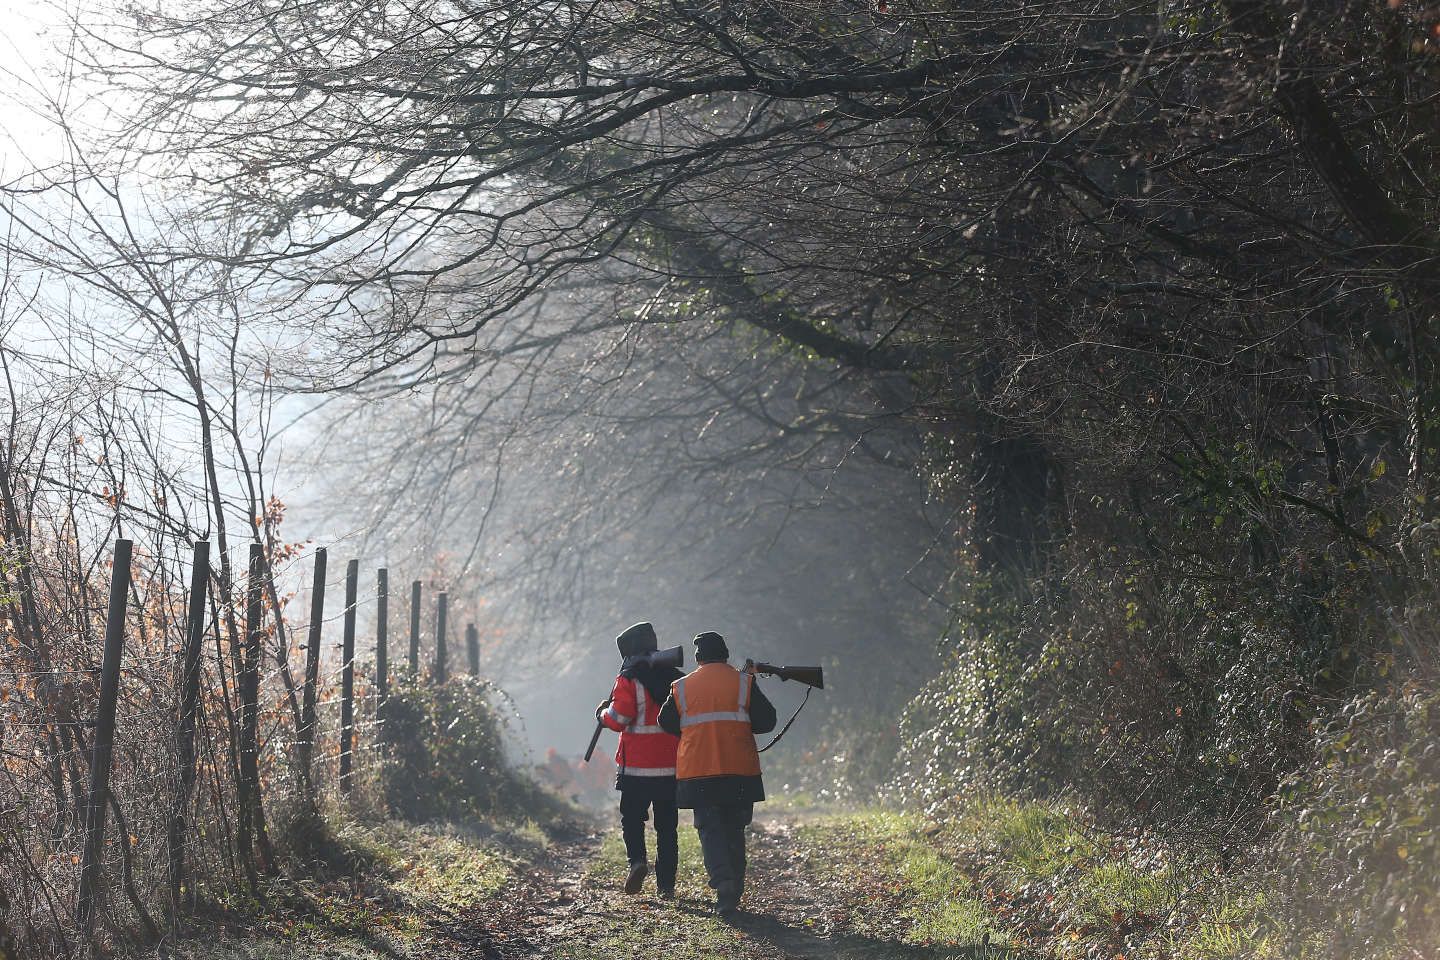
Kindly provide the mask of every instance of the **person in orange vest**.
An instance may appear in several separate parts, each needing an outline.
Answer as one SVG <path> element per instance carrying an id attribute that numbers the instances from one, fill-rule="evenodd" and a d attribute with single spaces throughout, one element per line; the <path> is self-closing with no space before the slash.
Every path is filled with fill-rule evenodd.
<path id="1" fill-rule="evenodd" d="M 753 818 L 753 804 L 766 799 L 755 735 L 771 732 L 776 724 L 775 708 L 758 687 L 754 674 L 740 671 L 728 663 L 729 651 L 722 635 L 708 631 L 694 638 L 697 670 L 671 683 L 671 691 L 659 714 L 659 726 L 680 737 L 676 766 L 678 807 L 692 810 L 710 886 L 716 891 L 716 912 L 724 918 L 736 914 L 744 891 L 746 863 L 745 830 Z"/>
<path id="2" fill-rule="evenodd" d="M 658 637 L 650 622 L 640 622 L 626 629 L 616 640 L 623 663 L 610 697 L 596 709 L 596 720 L 621 734 L 616 756 L 616 789 L 621 792 L 620 809 L 623 835 L 629 867 L 624 887 L 626 894 L 638 894 L 647 876 L 646 823 L 653 808 L 656 836 L 655 876 L 658 896 L 673 899 L 678 865 L 678 812 L 676 804 L 676 756 L 678 739 L 658 726 L 658 714 L 673 681 L 681 677 L 680 671 L 671 666 L 658 666 L 634 658 L 658 650 Z"/>

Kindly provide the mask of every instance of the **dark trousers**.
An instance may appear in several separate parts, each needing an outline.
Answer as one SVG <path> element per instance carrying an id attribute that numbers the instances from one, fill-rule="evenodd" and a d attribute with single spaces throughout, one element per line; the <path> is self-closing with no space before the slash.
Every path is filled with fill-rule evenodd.
<path id="1" fill-rule="evenodd" d="M 694 820 L 699 837 L 710 886 L 716 890 L 718 908 L 723 910 L 737 907 L 743 893 L 746 867 L 745 830 L 753 818 L 753 802 L 695 807 Z"/>
<path id="2" fill-rule="evenodd" d="M 623 834 L 628 861 L 631 865 L 648 862 L 645 829 L 650 809 L 654 811 L 657 851 L 655 866 L 657 886 L 662 889 L 672 889 L 675 884 L 678 862 L 678 812 L 676 804 L 676 781 L 674 777 L 651 777 L 621 776 L 619 786 L 621 794 L 620 808 Z"/>

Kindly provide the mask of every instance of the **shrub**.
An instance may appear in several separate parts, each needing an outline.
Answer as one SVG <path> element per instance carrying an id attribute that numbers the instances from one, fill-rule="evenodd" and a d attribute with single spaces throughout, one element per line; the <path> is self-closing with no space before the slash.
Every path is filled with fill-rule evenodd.
<path id="1" fill-rule="evenodd" d="M 379 737 L 384 753 L 378 773 L 380 795 L 391 813 L 409 820 L 458 820 L 540 810 L 551 803 L 538 788 L 509 764 L 505 755 L 505 722 L 487 699 L 494 686 L 471 678 L 455 678 L 440 686 L 418 679 L 403 677 L 394 685 L 383 710 Z"/>
<path id="2" fill-rule="evenodd" d="M 1413 683 L 1395 691 L 1374 692 L 1354 698 L 1317 736 L 1316 761 L 1289 779 L 1276 819 L 1281 825 L 1277 841 L 1282 861 L 1298 865 L 1291 894 L 1290 931 L 1299 953 L 1316 930 L 1327 931 L 1327 954 L 1357 960 L 1423 955 L 1440 933 L 1440 693 Z"/>

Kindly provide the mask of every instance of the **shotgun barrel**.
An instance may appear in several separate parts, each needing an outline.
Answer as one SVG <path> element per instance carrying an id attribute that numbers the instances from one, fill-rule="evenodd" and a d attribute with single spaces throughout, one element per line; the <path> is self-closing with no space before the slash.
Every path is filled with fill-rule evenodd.
<path id="1" fill-rule="evenodd" d="M 824 690 L 823 671 L 820 666 L 777 666 L 762 662 L 746 661 L 746 670 L 755 673 L 777 676 L 783 681 L 794 680 L 810 687 Z"/>
<path id="2" fill-rule="evenodd" d="M 597 722 L 595 729 L 584 756 L 584 761 L 589 762 L 593 755 L 604 727 L 603 723 Z"/>

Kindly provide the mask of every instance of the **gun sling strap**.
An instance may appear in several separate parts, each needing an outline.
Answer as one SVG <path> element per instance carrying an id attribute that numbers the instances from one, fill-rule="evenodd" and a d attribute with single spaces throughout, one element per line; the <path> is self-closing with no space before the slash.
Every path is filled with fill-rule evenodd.
<path id="1" fill-rule="evenodd" d="M 777 744 L 789 730 L 801 712 L 814 688 L 807 686 L 805 695 L 801 703 L 794 713 L 781 730 L 770 742 L 763 747 L 760 747 L 757 752 L 762 753 L 766 751 Z"/>

